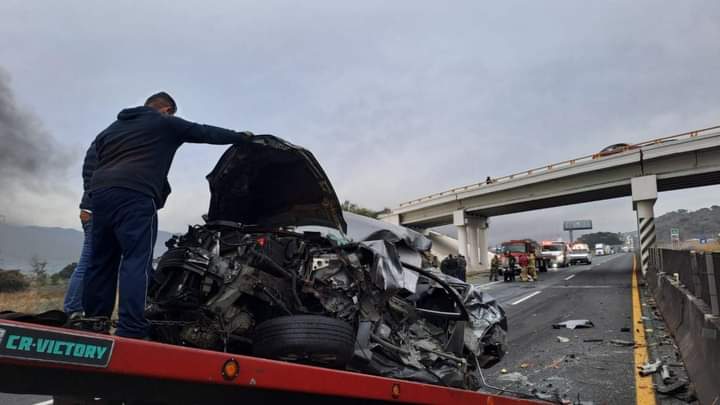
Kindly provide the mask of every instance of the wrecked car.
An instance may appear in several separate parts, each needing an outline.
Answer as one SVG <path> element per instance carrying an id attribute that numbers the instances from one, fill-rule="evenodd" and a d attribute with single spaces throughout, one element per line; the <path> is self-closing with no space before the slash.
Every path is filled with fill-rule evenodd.
<path id="1" fill-rule="evenodd" d="M 203 224 L 189 227 L 188 231 L 167 241 L 168 251 L 160 258 L 148 299 L 147 316 L 151 323 L 154 341 L 349 370 L 428 383 L 472 389 L 479 388 L 478 371 L 496 364 L 506 352 L 507 320 L 501 307 L 488 295 L 472 285 L 442 274 L 429 264 L 431 242 L 417 231 L 353 214 L 343 213 L 330 181 L 311 153 L 271 135 L 256 136 L 250 145 L 229 147 L 208 177 L 211 193 L 210 207 Z"/>

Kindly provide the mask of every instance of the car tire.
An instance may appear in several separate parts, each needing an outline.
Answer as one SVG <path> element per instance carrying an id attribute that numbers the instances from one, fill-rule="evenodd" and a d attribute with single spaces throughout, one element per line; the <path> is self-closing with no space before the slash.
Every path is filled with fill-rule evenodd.
<path id="1" fill-rule="evenodd" d="M 255 330 L 255 338 L 253 344 L 253 353 L 258 356 L 278 360 L 318 365 L 335 368 L 344 368 L 353 356 L 355 341 L 355 331 L 352 325 L 344 321 L 329 317 L 314 315 L 297 315 L 274 318 L 260 323 Z"/>

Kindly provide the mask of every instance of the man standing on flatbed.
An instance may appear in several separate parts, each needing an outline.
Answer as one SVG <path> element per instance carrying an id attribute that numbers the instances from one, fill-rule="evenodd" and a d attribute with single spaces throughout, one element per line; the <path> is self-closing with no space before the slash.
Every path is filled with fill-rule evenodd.
<path id="1" fill-rule="evenodd" d="M 113 123 L 96 137 L 94 151 L 88 151 L 84 166 L 96 168 L 83 172 L 87 178 L 93 213 L 92 241 L 93 251 L 85 276 L 83 294 L 83 307 L 87 317 L 110 317 L 113 311 L 117 289 L 119 283 L 119 321 L 116 334 L 123 337 L 146 338 L 149 332 L 149 325 L 144 315 L 146 294 L 152 270 L 153 249 L 157 233 L 157 210 L 163 207 L 171 190 L 167 177 L 175 152 L 183 143 L 238 144 L 249 142 L 252 137 L 251 133 L 241 132 L 190 122 L 174 116 L 177 107 L 173 97 L 162 91 L 148 98 L 145 105 L 122 110 Z"/>

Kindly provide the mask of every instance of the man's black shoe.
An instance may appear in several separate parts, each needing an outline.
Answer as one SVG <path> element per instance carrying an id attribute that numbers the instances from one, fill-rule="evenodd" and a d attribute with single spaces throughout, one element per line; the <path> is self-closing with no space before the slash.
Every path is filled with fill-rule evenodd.
<path id="1" fill-rule="evenodd" d="M 93 317 L 84 317 L 82 314 L 78 315 L 71 314 L 66 325 L 67 328 L 87 331 L 97 333 L 106 334 L 110 334 L 110 330 L 112 325 L 111 320 L 107 317 L 103 316 Z"/>

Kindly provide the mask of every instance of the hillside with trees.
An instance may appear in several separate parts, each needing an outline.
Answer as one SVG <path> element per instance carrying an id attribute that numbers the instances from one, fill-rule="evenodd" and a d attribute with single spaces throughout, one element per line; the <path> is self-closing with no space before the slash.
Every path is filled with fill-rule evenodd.
<path id="1" fill-rule="evenodd" d="M 589 245 L 590 247 L 594 247 L 596 244 L 615 245 L 622 245 L 624 241 L 620 234 L 616 233 L 606 232 L 597 232 L 593 233 L 589 233 L 581 236 L 578 240 Z"/>
<path id="2" fill-rule="evenodd" d="M 681 240 L 687 240 L 695 238 L 700 239 L 708 239 L 712 238 L 717 239 L 720 232 L 720 206 L 714 205 L 709 208 L 704 208 L 694 211 L 690 211 L 683 209 L 670 212 L 656 218 L 655 222 L 656 230 L 657 241 L 670 242 L 670 228 L 679 228 Z"/>
<path id="3" fill-rule="evenodd" d="M 391 209 L 387 208 L 383 209 L 384 210 L 377 211 L 360 206 L 346 199 L 341 206 L 343 211 L 345 211 L 372 218 L 377 218 L 381 214 L 389 213 Z"/>

